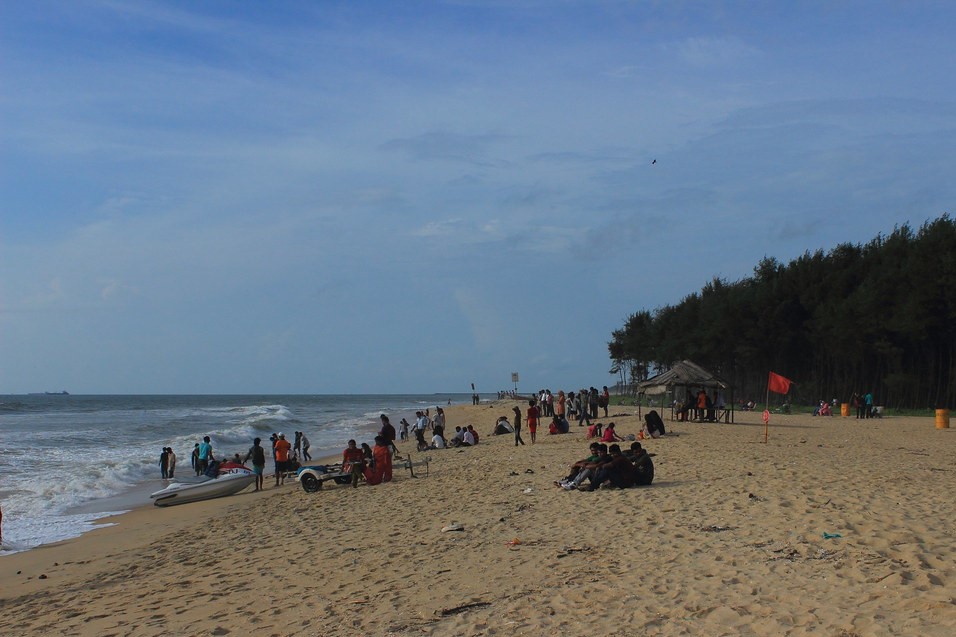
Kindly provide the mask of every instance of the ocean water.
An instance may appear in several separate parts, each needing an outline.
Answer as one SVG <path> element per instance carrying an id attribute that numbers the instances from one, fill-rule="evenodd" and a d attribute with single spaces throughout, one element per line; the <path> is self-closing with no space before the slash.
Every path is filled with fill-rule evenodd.
<path id="1" fill-rule="evenodd" d="M 315 458 L 339 453 L 349 438 L 370 442 L 384 412 L 396 426 L 402 417 L 411 418 L 416 410 L 470 402 L 471 394 L 431 394 L 427 395 L 99 396 L 48 395 L 0 395 L 0 506 L 3 516 L 1 555 L 75 537 L 94 528 L 96 520 L 151 502 L 147 494 L 163 487 L 158 461 L 163 447 L 172 447 L 177 456 L 177 475 L 192 475 L 190 458 L 193 445 L 209 434 L 217 458 L 246 453 L 256 436 L 267 446 L 270 433 L 281 432 L 293 443 L 295 431 L 304 431 L 311 442 L 310 454 Z"/>

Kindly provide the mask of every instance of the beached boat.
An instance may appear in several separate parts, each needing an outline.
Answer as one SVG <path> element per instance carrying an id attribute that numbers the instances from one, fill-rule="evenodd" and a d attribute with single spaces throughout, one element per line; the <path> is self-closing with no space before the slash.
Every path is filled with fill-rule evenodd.
<path id="1" fill-rule="evenodd" d="M 169 506 L 221 497 L 236 494 L 255 482 L 256 476 L 252 471 L 241 465 L 223 465 L 220 469 L 219 475 L 215 477 L 203 476 L 178 479 L 165 488 L 150 495 L 156 506 Z"/>

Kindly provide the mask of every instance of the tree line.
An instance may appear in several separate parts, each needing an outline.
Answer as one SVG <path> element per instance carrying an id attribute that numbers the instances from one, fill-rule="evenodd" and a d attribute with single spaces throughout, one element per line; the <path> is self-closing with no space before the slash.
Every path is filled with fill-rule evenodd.
<path id="1" fill-rule="evenodd" d="M 762 400 L 770 370 L 792 379 L 791 398 L 802 404 L 835 397 L 846 403 L 853 392 L 872 391 L 878 403 L 893 408 L 947 408 L 952 406 L 956 380 L 956 304 L 952 288 L 956 283 L 956 222 L 946 214 L 913 230 L 907 223 L 864 244 L 842 243 L 828 252 L 808 252 L 784 265 L 771 256 L 761 260 L 750 277 L 731 283 L 717 277 L 676 304 L 634 313 L 627 318 L 623 327 L 613 332 L 608 347 L 614 372 L 635 383 L 667 368 L 671 361 L 690 359 L 733 383 L 735 397 Z"/>

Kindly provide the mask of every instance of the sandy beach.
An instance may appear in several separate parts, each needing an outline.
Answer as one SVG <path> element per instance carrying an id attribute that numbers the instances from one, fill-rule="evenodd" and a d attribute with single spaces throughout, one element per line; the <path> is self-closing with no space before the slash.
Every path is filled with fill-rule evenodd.
<path id="1" fill-rule="evenodd" d="M 956 429 L 936 430 L 932 418 L 895 417 L 873 420 L 774 415 L 766 445 L 759 413 L 736 413 L 737 424 L 666 423 L 673 434 L 644 444 L 655 455 L 656 479 L 653 487 L 569 493 L 551 484 L 566 473 L 568 464 L 588 454 L 583 428 L 516 448 L 511 437 L 487 435 L 497 415 L 510 415 L 513 400 L 447 409 L 448 425 L 474 424 L 482 437 L 477 448 L 431 451 L 429 476 L 414 478 L 397 468 L 393 483 L 357 488 L 333 486 L 308 495 L 296 483 L 252 493 L 165 509 L 147 507 L 107 520 L 113 524 L 76 539 L 0 558 L 0 635 L 393 635 L 819 635 L 823 636 L 956 635 L 956 461 Z M 635 407 L 611 407 L 611 418 L 622 436 L 639 431 Z M 462 524 L 463 531 L 441 532 L 450 523 Z"/>

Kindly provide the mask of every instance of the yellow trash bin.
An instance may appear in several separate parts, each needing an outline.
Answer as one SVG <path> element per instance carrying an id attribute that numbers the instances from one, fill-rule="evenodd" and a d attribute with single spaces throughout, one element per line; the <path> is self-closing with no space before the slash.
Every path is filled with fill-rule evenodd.
<path id="1" fill-rule="evenodd" d="M 950 427 L 950 414 L 948 409 L 936 409 L 936 429 L 945 429 Z"/>
<path id="2" fill-rule="evenodd" d="M 849 417 L 850 415 L 850 404 L 848 403 L 841 403 L 841 416 L 844 417 Z"/>

